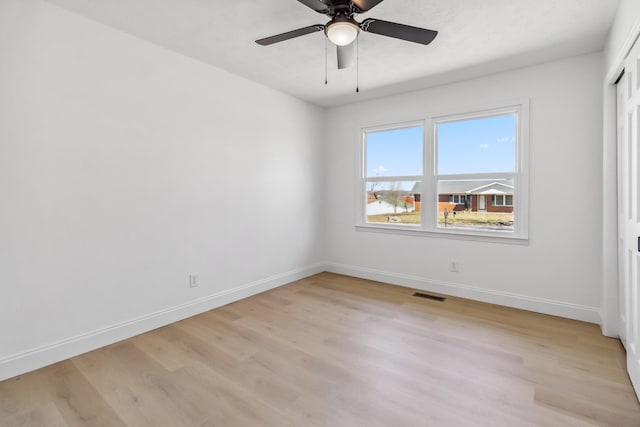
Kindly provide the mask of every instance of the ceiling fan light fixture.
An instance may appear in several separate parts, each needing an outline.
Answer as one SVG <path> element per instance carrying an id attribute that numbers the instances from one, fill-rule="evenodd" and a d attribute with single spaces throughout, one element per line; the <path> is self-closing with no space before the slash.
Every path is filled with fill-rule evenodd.
<path id="1" fill-rule="evenodd" d="M 342 20 L 338 17 L 326 25 L 326 35 L 332 43 L 338 46 L 345 46 L 350 44 L 357 38 L 359 31 L 359 26 L 353 20 L 346 18 Z"/>

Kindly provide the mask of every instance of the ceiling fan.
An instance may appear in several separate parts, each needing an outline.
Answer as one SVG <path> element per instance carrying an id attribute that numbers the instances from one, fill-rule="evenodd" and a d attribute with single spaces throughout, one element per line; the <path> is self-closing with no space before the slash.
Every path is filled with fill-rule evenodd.
<path id="1" fill-rule="evenodd" d="M 265 46 L 320 31 L 324 31 L 327 38 L 337 46 L 338 65 L 339 69 L 347 68 L 353 61 L 355 56 L 354 43 L 359 34 L 360 30 L 367 32 L 422 44 L 427 45 L 432 42 L 438 33 L 437 31 L 396 23 L 372 18 L 368 18 L 359 23 L 354 19 L 354 15 L 365 13 L 379 4 L 384 0 L 298 0 L 299 2 L 312 9 L 331 18 L 328 23 L 308 26 L 276 35 L 256 40 L 258 44 Z"/>

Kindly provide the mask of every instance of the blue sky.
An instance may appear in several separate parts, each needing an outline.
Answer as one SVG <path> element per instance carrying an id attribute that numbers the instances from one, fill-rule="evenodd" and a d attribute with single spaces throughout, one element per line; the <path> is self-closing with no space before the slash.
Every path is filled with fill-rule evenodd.
<path id="1" fill-rule="evenodd" d="M 510 172 L 515 170 L 515 115 L 504 115 L 493 117 L 438 124 L 438 174 Z M 367 144 L 366 173 L 368 177 L 383 176 L 422 175 L 423 131 L 422 127 L 413 127 L 393 130 L 367 133 Z"/>
<path id="2" fill-rule="evenodd" d="M 366 165 L 367 169 L 366 173 L 368 177 L 383 176 L 422 175 L 423 171 L 423 127 L 413 127 L 368 133 L 367 136 L 367 154 Z"/>

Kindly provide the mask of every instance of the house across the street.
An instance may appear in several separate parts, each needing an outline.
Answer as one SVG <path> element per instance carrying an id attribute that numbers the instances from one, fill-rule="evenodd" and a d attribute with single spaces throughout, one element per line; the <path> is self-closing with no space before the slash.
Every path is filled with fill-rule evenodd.
<path id="1" fill-rule="evenodd" d="M 462 180 L 440 181 L 438 185 L 438 210 L 459 211 L 468 210 L 474 212 L 490 212 L 509 213 L 513 212 L 513 180 L 506 179 L 502 180 L 498 179 L 492 180 Z M 411 193 L 416 200 L 420 200 L 420 183 L 416 183 L 411 191 Z"/>

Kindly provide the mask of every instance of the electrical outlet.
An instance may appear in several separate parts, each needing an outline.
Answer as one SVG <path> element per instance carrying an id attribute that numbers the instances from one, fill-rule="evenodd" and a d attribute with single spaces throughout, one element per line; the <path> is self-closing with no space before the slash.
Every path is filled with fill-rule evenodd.
<path id="1" fill-rule="evenodd" d="M 198 276 L 196 275 L 189 275 L 189 287 L 191 288 L 198 287 Z"/>
<path id="2" fill-rule="evenodd" d="M 450 272 L 459 272 L 459 265 L 457 261 L 451 261 L 450 264 Z"/>

